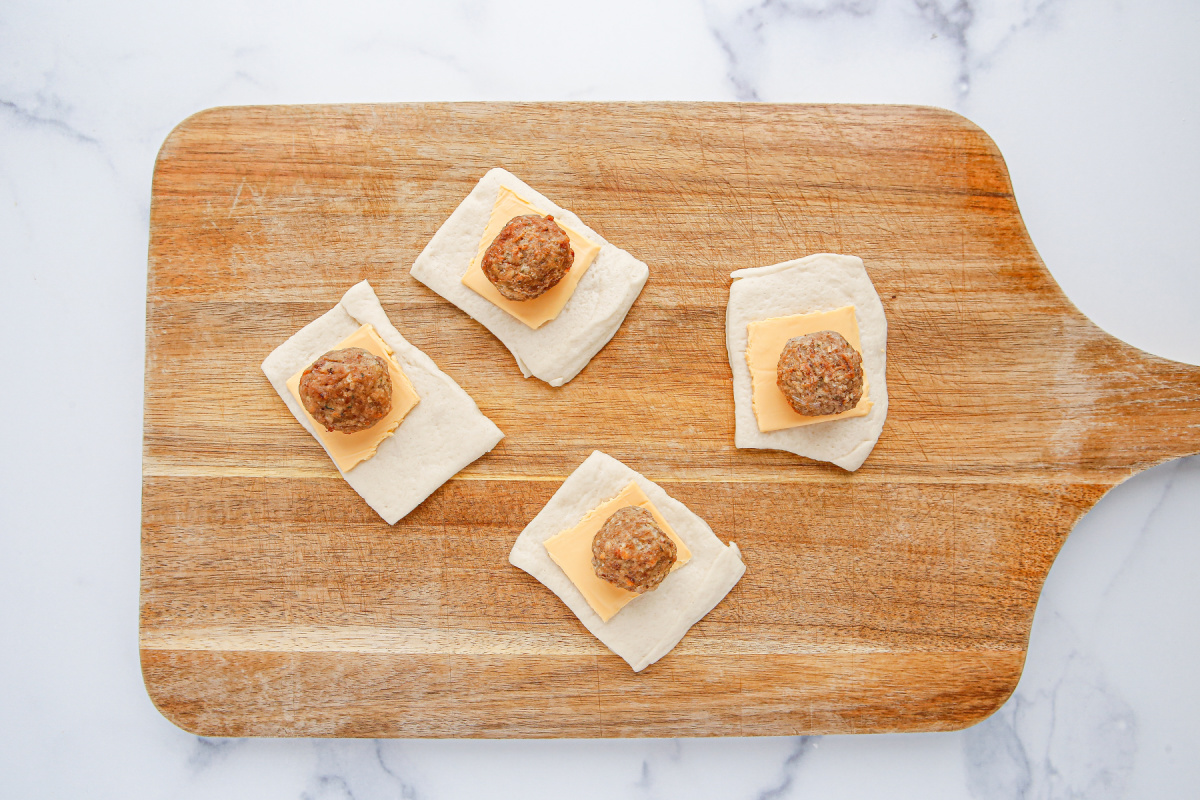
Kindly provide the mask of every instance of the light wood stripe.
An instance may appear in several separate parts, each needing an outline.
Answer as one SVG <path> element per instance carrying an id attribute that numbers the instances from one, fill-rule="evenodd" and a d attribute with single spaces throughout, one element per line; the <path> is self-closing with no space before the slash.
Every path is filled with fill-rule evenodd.
<path id="1" fill-rule="evenodd" d="M 223 627 L 159 629 L 142 633 L 141 648 L 164 651 L 308 652 L 372 653 L 379 654 L 577 656 L 614 656 L 593 637 L 577 630 L 565 635 L 561 630 L 529 630 L 514 632 L 454 629 L 310 626 L 295 625 L 271 630 L 252 630 Z M 681 655 L 741 655 L 918 652 L 1023 652 L 1016 647 L 998 648 L 982 642 L 978 647 L 961 646 L 951 651 L 940 645 L 923 648 L 907 647 L 903 650 L 857 643 L 820 646 L 800 638 L 758 638 L 732 634 L 715 641 L 694 637 L 684 639 L 672 652 Z"/>
<path id="2" fill-rule="evenodd" d="M 798 464 L 795 471 L 789 474 L 742 476 L 724 474 L 690 477 L 649 473 L 647 477 L 659 484 L 782 484 L 831 485 L 872 484 L 953 485 L 988 485 L 1041 486 L 1046 484 L 1049 477 L 1046 472 L 1009 471 L 965 472 L 956 474 L 952 480 L 941 474 L 848 473 L 836 474 L 813 472 Z M 316 468 L 280 468 L 234 467 L 174 464 L 168 465 L 161 464 L 143 468 L 143 478 L 237 478 L 296 479 L 342 481 L 341 477 L 335 470 Z M 515 482 L 562 483 L 569 475 L 540 475 L 464 472 L 455 476 L 451 481 L 468 482 Z M 1111 470 L 1098 473 L 1082 470 L 1056 470 L 1051 473 L 1054 482 L 1106 485 L 1115 485 L 1137 473 L 1129 470 L 1115 482 Z"/>

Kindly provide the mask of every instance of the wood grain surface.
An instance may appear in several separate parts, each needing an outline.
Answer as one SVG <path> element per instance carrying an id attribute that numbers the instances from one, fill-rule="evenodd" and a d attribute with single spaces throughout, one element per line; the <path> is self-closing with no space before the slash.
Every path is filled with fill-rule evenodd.
<path id="1" fill-rule="evenodd" d="M 197 734 L 439 737 L 688 736 L 944 730 L 973 724 L 1000 706 L 1018 682 L 1040 586 L 1073 524 L 1114 484 L 1165 459 L 1200 451 L 1200 369 L 1148 356 L 1098 330 L 1065 299 L 1029 242 L 1001 155 L 987 135 L 962 117 L 935 108 L 729 104 L 442 104 L 210 109 L 183 122 L 164 143 L 154 172 L 149 254 L 140 628 L 144 681 L 159 710 Z M 825 251 L 862 256 L 888 313 L 890 414 L 874 454 L 853 474 L 781 452 L 736 450 L 723 318 L 731 271 Z M 390 528 L 341 480 L 324 452 L 288 412 L 258 368 L 264 356 L 365 277 L 400 331 L 460 384 L 508 437 Z M 597 642 L 547 589 L 506 562 L 513 539 L 593 448 L 606 451 L 659 483 L 742 549 L 748 571 L 736 589 L 665 658 L 639 675 Z M 408 275 L 413 259 L 481 175 L 495 165 L 509 169 L 649 265 L 652 277 L 614 339 L 572 383 L 557 389 L 522 377 L 511 356 L 485 329 Z"/>

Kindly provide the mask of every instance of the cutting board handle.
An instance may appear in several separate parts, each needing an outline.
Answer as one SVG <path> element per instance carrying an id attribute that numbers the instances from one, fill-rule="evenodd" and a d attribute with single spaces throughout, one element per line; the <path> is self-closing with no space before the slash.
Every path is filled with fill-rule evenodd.
<path id="1" fill-rule="evenodd" d="M 1136 348 L 1097 329 L 1104 340 L 1094 358 L 1084 360 L 1092 372 L 1087 381 L 1096 386 L 1089 407 L 1089 437 L 1085 451 L 1088 457 L 1108 466 L 1125 465 L 1135 472 L 1168 460 L 1200 453 L 1200 366 L 1167 360 Z"/>

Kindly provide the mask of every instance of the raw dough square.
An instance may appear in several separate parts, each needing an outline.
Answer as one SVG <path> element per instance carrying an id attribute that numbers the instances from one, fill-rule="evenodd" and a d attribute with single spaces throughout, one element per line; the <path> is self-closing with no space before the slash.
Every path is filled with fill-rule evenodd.
<path id="1" fill-rule="evenodd" d="M 569 211 L 558 206 L 507 171 L 496 168 L 486 174 L 439 229 L 416 260 L 410 274 L 485 326 L 512 352 L 525 378 L 532 375 L 555 387 L 565 384 L 578 374 L 598 351 L 613 337 L 648 278 L 648 267 L 625 251 L 613 246 Z M 460 282 L 477 252 L 502 184 L 545 213 L 553 215 L 601 246 L 600 252 L 578 284 L 569 301 L 557 317 L 534 330 Z"/>
<path id="2" fill-rule="evenodd" d="M 577 468 L 518 537 L 510 553 L 509 562 L 532 575 L 557 595 L 598 639 L 628 663 L 638 673 L 667 654 L 689 630 L 721 601 L 746 571 L 736 544 L 723 545 L 706 522 L 654 483 L 608 455 L 595 451 Z M 549 538 L 576 525 L 590 511 L 619 493 L 632 481 L 638 485 L 692 552 L 691 560 L 666 578 L 660 587 L 633 600 L 605 624 L 594 611 L 567 576 L 549 557 L 543 543 Z"/>
<path id="3" fill-rule="evenodd" d="M 860 258 L 846 255 L 818 254 L 774 265 L 733 271 L 726 321 L 727 349 L 732 372 L 735 407 L 735 445 L 740 448 L 777 449 L 828 462 L 850 471 L 858 469 L 869 455 L 881 433 L 887 415 L 886 360 L 887 325 L 883 307 Z M 749 322 L 820 311 L 832 311 L 848 305 L 854 306 L 861 341 L 864 372 L 869 383 L 872 406 L 866 415 L 764 433 L 759 430 L 752 403 L 752 381 L 745 355 Z"/>
<path id="4" fill-rule="evenodd" d="M 493 448 L 505 435 L 480 411 L 474 401 L 424 353 L 406 341 L 388 319 L 370 284 L 365 280 L 351 288 L 334 308 L 302 329 L 277 348 L 263 362 L 262 369 L 285 404 L 300 423 L 316 438 L 313 423 L 285 385 L 288 379 L 365 324 L 370 324 L 394 352 L 394 357 L 411 382 L 420 400 L 390 437 L 381 442 L 375 455 L 346 472 L 338 472 L 388 524 L 395 524 L 456 473 Z"/>

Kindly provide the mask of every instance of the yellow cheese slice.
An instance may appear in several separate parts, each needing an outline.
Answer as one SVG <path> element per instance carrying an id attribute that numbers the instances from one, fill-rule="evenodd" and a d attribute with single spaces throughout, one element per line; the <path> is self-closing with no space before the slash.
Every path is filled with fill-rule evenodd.
<path id="1" fill-rule="evenodd" d="M 863 396 L 855 407 L 837 414 L 817 416 L 803 416 L 792 409 L 777 383 L 779 357 L 788 340 L 794 337 L 827 330 L 841 334 L 860 355 L 862 351 L 854 306 L 846 306 L 833 311 L 794 315 L 747 323 L 748 337 L 746 356 L 751 376 L 753 407 L 760 432 L 767 432 L 866 415 L 872 406 L 868 396 L 869 386 L 864 370 Z"/>
<path id="2" fill-rule="evenodd" d="M 374 455 L 380 443 L 392 435 L 407 414 L 416 406 L 420 399 L 411 383 L 393 357 L 393 352 L 370 324 L 365 324 L 330 350 L 358 347 L 384 359 L 387 363 L 392 383 L 392 409 L 386 416 L 366 430 L 348 434 L 335 431 L 328 431 L 307 412 L 299 395 L 299 384 L 304 370 L 299 371 L 288 380 L 286 385 L 304 413 L 312 423 L 318 437 L 340 470 L 346 472 Z"/>
<path id="3" fill-rule="evenodd" d="M 461 280 L 463 284 L 534 330 L 558 316 L 572 295 L 577 285 L 600 251 L 600 246 L 592 242 L 557 218 L 554 220 L 568 235 L 574 254 L 572 266 L 562 279 L 541 296 L 530 300 L 516 301 L 505 298 L 484 274 L 481 264 L 485 252 L 507 223 L 516 217 L 534 214 L 544 217 L 548 215 L 519 197 L 508 188 L 502 186 L 475 256 Z"/>
<path id="4" fill-rule="evenodd" d="M 592 541 L 608 519 L 618 510 L 627 506 L 637 506 L 649 511 L 658 525 L 675 543 L 677 552 L 672 571 L 680 568 L 691 559 L 690 551 L 634 481 L 617 495 L 586 514 L 577 525 L 546 540 L 544 545 L 550 557 L 564 572 L 603 621 L 607 622 L 622 608 L 639 595 L 616 586 L 596 576 L 592 564 Z"/>

